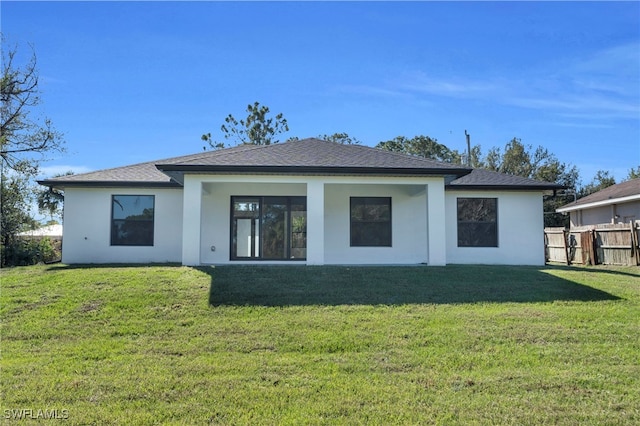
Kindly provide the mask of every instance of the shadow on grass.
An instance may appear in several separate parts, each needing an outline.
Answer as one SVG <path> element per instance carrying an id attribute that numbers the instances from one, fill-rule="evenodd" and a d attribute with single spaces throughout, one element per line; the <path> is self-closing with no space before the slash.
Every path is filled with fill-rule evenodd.
<path id="1" fill-rule="evenodd" d="M 392 305 L 421 303 L 438 304 L 493 302 L 603 301 L 620 299 L 615 296 L 597 289 L 551 275 L 536 267 L 486 266 L 408 267 L 286 266 L 229 266 L 197 268 L 211 276 L 209 303 L 214 306 L 230 305 L 284 306 L 301 305 L 354 305 L 358 304 L 377 305 L 381 304 Z"/>

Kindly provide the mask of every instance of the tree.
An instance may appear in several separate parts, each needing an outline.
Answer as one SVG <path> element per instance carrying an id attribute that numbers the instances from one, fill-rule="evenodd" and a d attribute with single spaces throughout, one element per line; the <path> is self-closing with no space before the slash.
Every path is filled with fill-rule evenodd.
<path id="1" fill-rule="evenodd" d="M 627 180 L 630 180 L 640 178 L 640 166 L 635 167 L 637 168 L 633 168 L 629 169 L 627 177 Z"/>
<path id="2" fill-rule="evenodd" d="M 318 138 L 324 140 L 338 143 L 343 144 L 362 144 L 359 140 L 354 137 L 349 136 L 347 133 L 343 132 L 341 133 L 335 133 L 331 135 L 323 134 L 325 135 L 319 135 Z"/>
<path id="3" fill-rule="evenodd" d="M 23 176 L 16 175 L 3 179 L 3 183 L 0 187 L 0 196 L 2 200 L 1 231 L 3 247 L 9 246 L 15 239 L 18 233 L 35 227 L 35 222 L 29 213 L 29 199 L 22 194 L 29 192 L 29 183 L 27 178 Z"/>
<path id="4" fill-rule="evenodd" d="M 24 263 L 22 260 L 25 251 L 23 241 L 18 237 L 18 233 L 37 228 L 39 224 L 31 217 L 30 210 L 30 199 L 28 195 L 31 189 L 28 177 L 24 175 L 14 174 L 10 176 L 2 175 L 2 183 L 0 186 L 1 211 L 0 220 L 0 238 L 1 242 L 0 261 L 1 266 L 11 266 Z"/>
<path id="5" fill-rule="evenodd" d="M 54 129 L 50 120 L 46 118 L 42 120 L 32 116 L 30 110 L 38 106 L 41 102 L 38 86 L 39 80 L 36 66 L 37 62 L 34 52 L 23 67 L 17 67 L 15 63 L 18 51 L 16 47 L 9 49 L 3 46 L 2 58 L 3 62 L 3 71 L 0 85 L 2 105 L 0 109 L 0 154 L 2 158 L 2 166 L 20 173 L 35 174 L 40 161 L 44 158 L 44 154 L 54 151 L 63 152 L 63 145 L 62 135 Z"/>
<path id="6" fill-rule="evenodd" d="M 40 213 L 50 215 L 52 221 L 54 216 L 62 216 L 62 207 L 64 200 L 64 192 L 55 188 L 50 187 L 37 191 L 37 202 Z M 66 171 L 68 172 L 54 175 L 53 178 L 73 175 L 73 171 Z"/>
<path id="7" fill-rule="evenodd" d="M 225 119 L 225 124 L 222 124 L 221 130 L 225 139 L 230 140 L 238 144 L 268 145 L 279 142 L 275 137 L 281 133 L 289 131 L 288 124 L 282 113 L 277 114 L 275 117 L 267 117 L 270 111 L 267 106 L 261 106 L 257 101 L 253 105 L 249 104 L 246 110 L 248 114 L 246 119 L 237 120 L 231 113 Z M 201 139 L 208 143 L 211 148 L 216 149 L 224 147 L 224 143 L 214 141 L 210 132 L 202 135 Z"/>
<path id="8" fill-rule="evenodd" d="M 379 142 L 375 147 L 378 148 L 393 152 L 407 153 L 408 155 L 410 149 L 408 141 L 406 137 L 402 136 L 398 136 L 393 139 Z"/>
<path id="9" fill-rule="evenodd" d="M 610 175 L 609 171 L 602 170 L 598 170 L 596 174 L 590 183 L 580 188 L 579 193 L 579 197 L 584 197 L 591 194 L 599 191 L 608 187 L 616 184 L 615 178 Z"/>
<path id="10" fill-rule="evenodd" d="M 54 188 L 49 187 L 45 189 L 38 192 L 37 197 L 37 203 L 40 213 L 47 214 L 52 218 L 55 216 L 61 215 L 62 204 L 64 200 L 64 196 L 62 192 Z"/>
<path id="11" fill-rule="evenodd" d="M 2 36 L 2 75 L 0 83 L 0 98 L 2 102 L 0 109 L 0 187 L 2 198 L 0 205 L 0 215 L 2 219 L 2 227 L 0 231 L 0 238 L 2 245 L 2 265 L 10 264 L 15 257 L 10 254 L 19 252 L 18 233 L 31 227 L 34 221 L 30 213 L 30 206 L 33 199 L 33 180 L 37 173 L 40 164 L 50 152 L 64 152 L 62 135 L 54 129 L 50 120 L 46 118 L 42 119 L 34 115 L 33 111 L 41 102 L 38 86 L 38 76 L 36 55 L 33 50 L 23 66 L 19 66 L 18 47 L 5 47 L 5 40 Z"/>
<path id="12" fill-rule="evenodd" d="M 525 145 L 519 138 L 514 138 L 504 146 L 504 153 L 501 153 L 500 148 L 494 147 L 490 149 L 485 160 L 485 167 L 490 170 L 497 171 L 501 173 L 554 182 L 557 176 L 553 174 L 553 170 L 557 170 L 560 163 L 548 150 L 539 145 L 534 151 L 531 145 Z"/>
<path id="13" fill-rule="evenodd" d="M 484 160 L 484 167 L 490 170 L 496 171 L 507 174 L 514 175 L 547 182 L 554 182 L 572 188 L 576 186 L 579 176 L 578 170 L 575 166 L 569 165 L 561 162 L 551 153 L 545 148 L 539 145 L 534 151 L 531 145 L 525 145 L 519 138 L 514 138 L 505 145 L 503 154 L 500 149 L 495 147 L 490 150 Z"/>
<path id="14" fill-rule="evenodd" d="M 489 150 L 483 162 L 484 168 L 503 173 L 548 182 L 556 183 L 571 188 L 575 188 L 579 178 L 579 173 L 576 167 L 561 162 L 545 148 L 540 146 L 534 149 L 531 145 L 525 145 L 519 138 L 514 138 L 505 145 L 504 150 L 494 147 Z M 555 213 L 556 208 L 566 204 L 567 200 L 562 197 L 553 196 L 544 198 L 544 218 L 545 226 L 568 226 L 568 217 Z"/>
<path id="15" fill-rule="evenodd" d="M 475 145 L 471 147 L 470 154 L 464 154 L 466 155 L 470 155 L 469 163 L 468 165 L 473 168 L 483 168 L 484 164 L 482 160 L 481 145 Z M 462 161 L 462 163 L 466 165 L 466 162 Z M 460 159 L 462 160 L 463 155 Z"/>
<path id="16" fill-rule="evenodd" d="M 419 156 L 439 161 L 451 163 L 461 163 L 461 156 L 459 152 L 455 150 L 451 150 L 446 146 L 440 143 L 435 139 L 428 136 L 419 135 L 409 139 L 403 136 L 399 136 L 391 140 L 380 142 L 375 147 L 390 151 L 403 153 L 411 155 Z"/>

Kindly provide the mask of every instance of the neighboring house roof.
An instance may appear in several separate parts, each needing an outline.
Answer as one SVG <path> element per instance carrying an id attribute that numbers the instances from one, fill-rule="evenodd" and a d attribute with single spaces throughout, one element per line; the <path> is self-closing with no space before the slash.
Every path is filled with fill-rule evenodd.
<path id="1" fill-rule="evenodd" d="M 18 236 L 25 237 L 62 237 L 63 233 L 63 225 L 59 224 L 51 225 L 46 226 L 33 230 L 22 232 L 17 234 Z"/>
<path id="2" fill-rule="evenodd" d="M 449 176 L 451 181 L 449 187 L 456 188 L 558 189 L 562 186 L 498 173 L 478 170 L 456 165 L 360 145 L 347 145 L 312 138 L 269 145 L 241 145 L 229 148 L 82 174 L 66 176 L 39 181 L 43 185 L 58 187 L 77 186 L 97 186 L 180 187 L 186 173 L 289 174 L 322 174 L 396 176 L 401 175 L 421 176 L 428 175 Z"/>
<path id="3" fill-rule="evenodd" d="M 574 211 L 609 205 L 616 204 L 640 200 L 640 178 L 637 178 L 611 186 L 581 198 L 574 202 L 568 204 L 555 210 L 560 213 L 564 213 Z"/>

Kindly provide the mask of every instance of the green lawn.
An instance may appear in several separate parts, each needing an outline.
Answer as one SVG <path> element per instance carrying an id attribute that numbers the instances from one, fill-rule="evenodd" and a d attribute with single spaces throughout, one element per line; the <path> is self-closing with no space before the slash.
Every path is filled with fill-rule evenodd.
<path id="1" fill-rule="evenodd" d="M 75 267 L 56 265 L 1 270 L 0 309 L 1 326 L 0 421 L 10 423 L 18 415 L 34 418 L 52 416 L 65 417 L 64 424 L 480 424 L 606 424 L 640 424 L 640 268 L 608 268 L 452 266 L 444 267 L 370 267 L 240 266 L 209 268 L 170 266 L 137 266 Z"/>

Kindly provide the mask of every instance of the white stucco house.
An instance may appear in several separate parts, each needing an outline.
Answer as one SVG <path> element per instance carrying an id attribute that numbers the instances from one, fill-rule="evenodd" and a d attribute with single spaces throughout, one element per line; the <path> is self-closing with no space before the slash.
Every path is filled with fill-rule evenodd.
<path id="1" fill-rule="evenodd" d="M 40 181 L 44 185 L 65 190 L 63 263 L 124 263 L 177 262 L 187 265 L 264 263 L 319 265 L 327 264 L 525 264 L 544 265 L 543 216 L 543 194 L 547 191 L 561 189 L 559 185 L 454 165 L 358 145 L 344 145 L 316 139 L 305 139 L 265 146 L 242 145 L 231 148 Z"/>
<path id="2" fill-rule="evenodd" d="M 608 187 L 587 196 L 583 197 L 576 201 L 565 205 L 558 209 L 557 212 L 570 215 L 570 228 L 583 226 L 603 224 L 627 223 L 640 220 L 640 177 L 614 185 Z"/>

